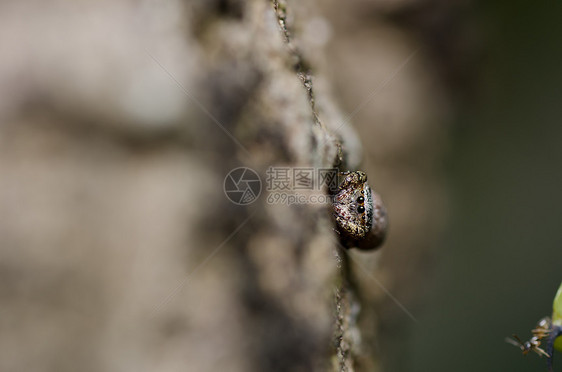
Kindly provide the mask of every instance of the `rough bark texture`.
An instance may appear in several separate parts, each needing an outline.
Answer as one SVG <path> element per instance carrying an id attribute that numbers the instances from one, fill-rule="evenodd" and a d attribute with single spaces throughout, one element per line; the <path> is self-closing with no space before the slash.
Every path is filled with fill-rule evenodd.
<path id="1" fill-rule="evenodd" d="M 255 370 L 320 371 L 350 364 L 346 333 L 349 327 L 347 296 L 338 261 L 343 259 L 337 247 L 327 205 L 273 205 L 261 200 L 245 208 L 230 203 L 223 194 L 223 179 L 230 169 L 242 165 L 257 170 L 264 180 L 269 165 L 330 167 L 341 157 L 337 138 L 329 133 L 325 123 L 336 123 L 338 112 L 324 93 L 317 101 L 307 66 L 292 39 L 286 5 L 257 0 L 245 2 L 229 1 L 81 3 L 26 3 L 2 5 L 3 62 L 2 67 L 2 125 L 0 132 L 1 287 L 2 308 L 0 366 L 2 370 L 244 371 Z M 349 151 L 358 152 L 351 133 Z M 334 333 L 334 317 L 338 320 L 337 337 Z"/>
<path id="2" fill-rule="evenodd" d="M 375 305 L 380 294 L 353 276 L 349 252 L 340 250 L 327 204 L 268 204 L 265 193 L 250 206 L 236 206 L 223 193 L 224 178 L 231 169 L 242 166 L 256 170 L 264 181 L 269 166 L 357 169 L 362 156 L 359 140 L 334 103 L 324 73 L 311 74 L 311 66 L 321 64 L 327 20 L 318 16 L 313 3 L 254 0 L 199 0 L 193 1 L 45 2 L 35 1 L 0 4 L 0 197 L 0 371 L 370 371 L 378 369 Z M 378 254 L 354 255 L 372 270 Z"/>

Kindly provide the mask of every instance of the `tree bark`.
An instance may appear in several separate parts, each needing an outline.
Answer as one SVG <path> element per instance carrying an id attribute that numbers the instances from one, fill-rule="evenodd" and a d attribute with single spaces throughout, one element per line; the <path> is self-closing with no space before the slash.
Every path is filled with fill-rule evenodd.
<path id="1" fill-rule="evenodd" d="M 223 191 L 225 176 L 235 167 L 248 167 L 256 171 L 265 185 L 268 167 L 299 167 L 356 169 L 361 156 L 359 142 L 349 125 L 336 135 L 333 126 L 344 120 L 321 79 L 312 77 L 310 63 L 301 55 L 298 34 L 292 30 L 294 11 L 284 2 L 256 0 L 232 1 L 69 3 L 32 2 L 1 5 L 0 22 L 6 52 L 1 66 L 0 149 L 1 277 L 0 370 L 105 371 L 353 371 L 361 332 L 356 326 L 359 304 L 349 277 L 347 255 L 338 245 L 328 204 L 268 204 L 266 190 L 252 205 L 238 206 L 229 201 Z"/>

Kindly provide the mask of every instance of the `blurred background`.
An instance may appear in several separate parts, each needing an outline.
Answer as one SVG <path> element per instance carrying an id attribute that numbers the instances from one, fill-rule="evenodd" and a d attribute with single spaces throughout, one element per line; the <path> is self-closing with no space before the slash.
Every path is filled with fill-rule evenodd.
<path id="1" fill-rule="evenodd" d="M 545 361 L 534 355 L 523 357 L 518 350 L 503 340 L 514 332 L 526 341 L 539 318 L 551 314 L 553 297 L 562 279 L 562 192 L 562 128 L 560 124 L 562 83 L 562 30 L 559 19 L 562 6 L 556 3 L 411 1 L 399 1 L 369 1 L 333 2 L 323 10 L 334 28 L 325 65 L 335 79 L 345 111 L 352 112 L 371 91 L 384 85 L 353 121 L 362 138 L 371 180 L 386 199 L 391 217 L 391 231 L 376 272 L 383 284 L 414 314 L 414 321 L 390 299 L 378 299 L 381 334 L 378 345 L 387 371 L 546 371 Z M 373 280 L 363 279 L 373 292 L 381 291 Z"/>
<path id="2" fill-rule="evenodd" d="M 220 0 L 87 2 L 0 1 L 0 350 L 1 371 L 305 371 L 344 370 L 369 371 L 546 371 L 545 362 L 535 355 L 524 356 L 503 338 L 516 332 L 525 341 L 538 320 L 551 312 L 552 300 L 562 278 L 562 145 L 562 72 L 562 5 L 552 2 L 493 2 L 429 0 L 267 1 Z M 234 167 L 249 166 L 263 176 L 270 165 L 331 167 L 337 151 L 332 133 L 342 138 L 352 167 L 367 171 L 370 184 L 382 195 L 390 215 L 389 239 L 378 253 L 350 251 L 350 278 L 336 245 L 332 222 L 323 206 L 233 205 L 223 195 L 224 176 Z M 311 67 L 315 95 L 309 96 L 297 73 Z M 291 27 L 285 35 L 279 27 L 279 18 Z M 562 370 L 562 355 L 555 356 L 555 370 Z M 312 113 L 311 96 L 324 128 Z"/>

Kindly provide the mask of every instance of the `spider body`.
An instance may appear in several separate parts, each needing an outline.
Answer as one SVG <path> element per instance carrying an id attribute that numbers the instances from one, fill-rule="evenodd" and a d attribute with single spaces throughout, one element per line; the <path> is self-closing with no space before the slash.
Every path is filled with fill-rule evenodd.
<path id="1" fill-rule="evenodd" d="M 364 172 L 358 171 L 351 172 L 342 172 L 343 180 L 338 189 L 333 201 L 333 213 L 342 244 L 347 248 L 356 247 L 363 249 L 373 249 L 381 245 L 385 238 L 388 222 L 385 208 L 379 195 L 373 191 L 367 182 L 367 176 Z"/>

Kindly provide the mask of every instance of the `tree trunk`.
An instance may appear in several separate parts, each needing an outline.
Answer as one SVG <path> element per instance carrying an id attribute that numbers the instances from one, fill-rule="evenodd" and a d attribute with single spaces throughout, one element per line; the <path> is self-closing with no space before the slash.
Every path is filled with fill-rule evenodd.
<path id="1" fill-rule="evenodd" d="M 355 254 L 340 247 L 328 202 L 295 202 L 297 195 L 309 201 L 328 195 L 326 188 L 287 191 L 272 199 L 272 172 L 313 169 L 357 170 L 362 158 L 360 140 L 331 97 L 328 74 L 312 72 L 322 59 L 323 45 L 316 42 L 329 34 L 312 3 L 254 0 L 196 0 L 156 2 L 21 2 L 0 5 L 0 48 L 4 59 L 0 64 L 0 243 L 0 371 L 378 371 L 375 301 L 354 274 L 352 256 L 371 270 L 378 257 L 376 253 Z M 232 193 L 229 172 L 241 166 L 256 172 L 261 184 L 261 195 Z M 234 185 L 247 191 L 251 182 Z"/>
<path id="2" fill-rule="evenodd" d="M 0 177 L 2 309 L 0 365 L 2 370 L 111 371 L 265 371 L 353 370 L 354 295 L 345 275 L 346 257 L 337 244 L 328 204 L 268 204 L 266 182 L 268 168 L 357 166 L 358 143 L 348 126 L 341 136 L 332 134 L 327 124 L 341 122 L 340 113 L 327 94 L 315 85 L 292 30 L 287 5 L 257 0 L 170 2 L 58 4 L 35 3 L 2 5 L 2 30 L 11 35 L 2 68 L 2 123 L 0 130 Z M 239 206 L 228 200 L 223 190 L 226 173 L 239 166 L 257 171 L 264 190 L 254 203 Z M 325 195 L 324 189 L 309 194 Z M 15 20 L 26 18 L 25 26 Z"/>

